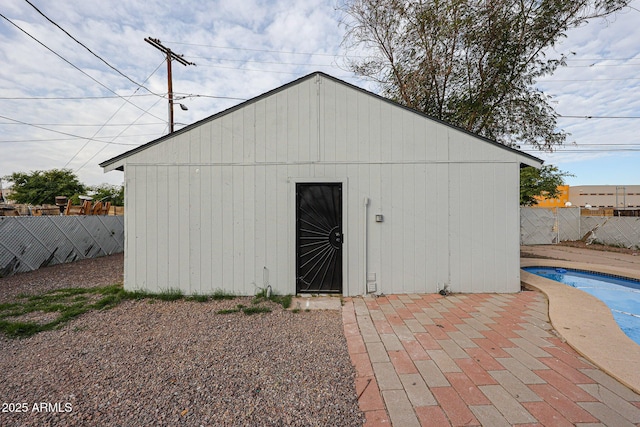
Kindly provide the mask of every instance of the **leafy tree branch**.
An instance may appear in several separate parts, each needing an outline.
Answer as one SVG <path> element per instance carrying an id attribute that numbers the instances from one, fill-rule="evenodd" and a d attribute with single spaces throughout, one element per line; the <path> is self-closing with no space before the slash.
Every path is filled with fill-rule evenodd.
<path id="1" fill-rule="evenodd" d="M 579 26 L 594 18 L 605 18 L 626 7 L 631 0 L 344 0 L 340 7 L 344 14 L 343 23 L 347 29 L 343 44 L 347 50 L 365 51 L 367 56 L 352 56 L 347 65 L 357 74 L 369 78 L 378 83 L 383 95 L 429 115 L 510 146 L 529 144 L 549 151 L 565 142 L 568 134 L 557 127 L 557 114 L 552 106 L 550 97 L 534 88 L 537 79 L 551 74 L 560 66 L 565 65 L 566 55 L 546 57 L 571 28 Z"/>

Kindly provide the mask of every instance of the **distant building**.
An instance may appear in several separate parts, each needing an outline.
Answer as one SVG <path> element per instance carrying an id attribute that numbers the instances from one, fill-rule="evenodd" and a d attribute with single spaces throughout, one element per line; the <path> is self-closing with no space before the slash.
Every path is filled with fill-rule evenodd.
<path id="1" fill-rule="evenodd" d="M 565 207 L 567 202 L 569 202 L 570 197 L 569 196 L 569 185 L 562 185 L 557 187 L 560 192 L 558 198 L 546 199 L 541 198 L 536 196 L 538 203 L 536 207 L 548 208 Z"/>
<path id="2" fill-rule="evenodd" d="M 640 185 L 586 185 L 584 186 L 573 186 L 569 188 L 569 200 L 573 206 L 587 207 L 588 205 L 594 208 L 634 209 L 640 208 Z"/>
<path id="3" fill-rule="evenodd" d="M 563 185 L 558 187 L 560 194 L 558 198 L 548 199 L 537 198 L 538 204 L 534 207 L 545 208 L 552 208 L 572 206 L 575 207 L 580 207 L 584 209 L 583 214 L 589 210 L 593 212 L 597 211 L 604 215 L 627 215 L 638 216 L 640 213 L 640 185 L 596 185 L 574 186 Z"/>

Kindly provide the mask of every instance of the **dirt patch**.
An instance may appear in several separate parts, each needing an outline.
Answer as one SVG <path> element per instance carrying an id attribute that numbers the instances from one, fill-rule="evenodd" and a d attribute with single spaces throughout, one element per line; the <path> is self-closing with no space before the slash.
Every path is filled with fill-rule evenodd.
<path id="1" fill-rule="evenodd" d="M 592 250 L 612 252 L 628 254 L 633 255 L 638 255 L 640 252 L 636 249 L 632 249 L 612 246 L 594 243 L 588 244 L 582 241 L 565 241 L 558 244 L 558 246 L 564 246 L 580 248 L 588 249 Z"/>
<path id="2" fill-rule="evenodd" d="M 522 258 L 526 258 L 545 259 L 556 259 L 556 258 L 540 255 L 539 255 L 521 250 L 520 257 Z"/>

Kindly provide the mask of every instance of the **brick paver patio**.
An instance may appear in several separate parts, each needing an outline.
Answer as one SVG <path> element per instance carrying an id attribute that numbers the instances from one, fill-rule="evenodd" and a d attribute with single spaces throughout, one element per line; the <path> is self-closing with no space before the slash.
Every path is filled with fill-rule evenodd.
<path id="1" fill-rule="evenodd" d="M 592 365 L 554 334 L 547 317 L 548 309 L 545 297 L 537 292 L 525 291 L 517 294 L 413 295 L 394 295 L 378 297 L 360 297 L 347 299 L 343 309 L 344 329 L 350 354 L 357 372 L 356 384 L 360 406 L 366 416 L 366 426 L 504 426 L 519 425 L 570 426 L 575 425 L 640 426 L 640 396 Z"/>

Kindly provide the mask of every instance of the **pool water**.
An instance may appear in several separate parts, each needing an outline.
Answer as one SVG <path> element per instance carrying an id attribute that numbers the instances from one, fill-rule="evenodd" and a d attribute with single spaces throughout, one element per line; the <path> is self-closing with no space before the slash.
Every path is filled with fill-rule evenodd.
<path id="1" fill-rule="evenodd" d="M 612 312 L 614 318 L 624 333 L 640 345 L 640 281 L 608 276 L 595 273 L 549 267 L 528 267 L 523 269 L 530 273 L 563 283 L 584 291 L 598 298 L 606 304 Z"/>

